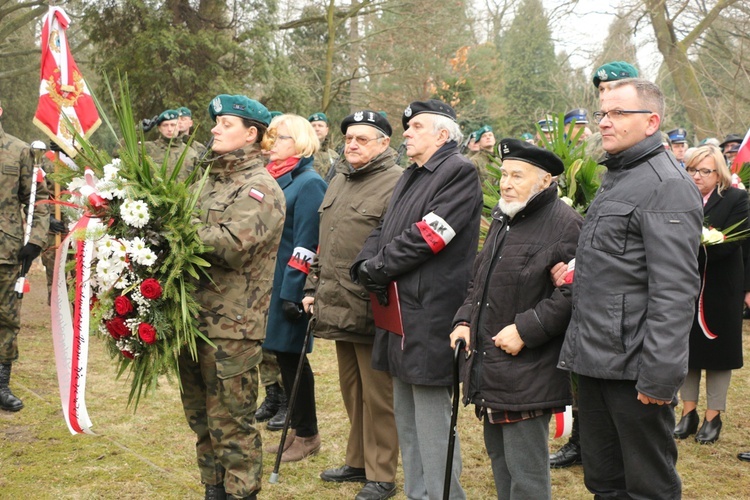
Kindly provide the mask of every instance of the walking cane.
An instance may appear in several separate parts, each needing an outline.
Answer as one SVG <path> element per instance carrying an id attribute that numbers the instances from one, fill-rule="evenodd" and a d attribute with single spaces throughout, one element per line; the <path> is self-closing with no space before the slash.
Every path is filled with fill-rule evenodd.
<path id="1" fill-rule="evenodd" d="M 460 396 L 459 385 L 459 368 L 458 364 L 460 352 L 465 348 L 465 341 L 459 337 L 456 342 L 453 358 L 453 392 L 452 411 L 447 454 L 444 486 L 443 493 L 443 500 L 448 500 L 450 495 L 450 491 L 452 475 L 452 466 L 456 436 L 457 436 L 457 426 L 458 408 Z"/>
<path id="2" fill-rule="evenodd" d="M 288 404 L 287 412 L 278 449 L 274 467 L 269 479 L 269 483 L 274 484 L 278 483 L 279 470 L 285 442 L 295 404 L 301 373 L 305 358 L 307 348 L 314 325 L 315 320 L 310 318 L 306 331 L 299 361 Z"/>

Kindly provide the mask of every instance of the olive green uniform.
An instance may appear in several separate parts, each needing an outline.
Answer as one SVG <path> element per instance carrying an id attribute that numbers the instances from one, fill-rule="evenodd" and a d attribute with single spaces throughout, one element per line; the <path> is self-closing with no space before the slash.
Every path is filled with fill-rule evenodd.
<path id="1" fill-rule="evenodd" d="M 332 148 L 330 146 L 328 139 L 326 138 L 321 146 L 320 150 L 313 155 L 313 167 L 323 179 L 326 179 L 330 169 L 336 164 L 339 157 L 338 153 Z M 338 162 L 336 173 L 342 173 L 346 171 L 346 168 L 343 164 L 343 162 Z"/>
<path id="2" fill-rule="evenodd" d="M 202 159 L 206 156 L 207 150 L 206 146 L 194 139 L 190 145 L 196 152 L 198 156 L 198 159 Z M 190 135 L 184 133 L 180 133 L 179 137 L 186 146 L 190 139 Z"/>
<path id="3" fill-rule="evenodd" d="M 33 179 L 33 161 L 29 147 L 25 142 L 5 133 L 0 125 L 0 167 L 2 178 L 0 182 L 0 231 L 2 235 L 0 242 L 0 364 L 12 363 L 18 358 L 17 335 L 20 329 L 20 308 L 21 302 L 16 296 L 14 289 L 20 270 L 18 255 L 24 244 L 24 219 L 27 212 Z M 49 221 L 48 204 L 35 205 L 32 228 L 29 242 L 44 248 L 46 244 Z M 48 198 L 47 188 L 43 182 L 37 184 L 36 200 L 44 200 Z"/>
<path id="4" fill-rule="evenodd" d="M 204 256 L 211 264 L 209 271 L 212 282 L 206 279 L 201 280 L 196 297 L 200 305 L 199 329 L 216 345 L 215 349 L 205 342 L 198 342 L 198 360 L 194 361 L 186 351 L 180 356 L 180 376 L 182 384 L 182 401 L 188 423 L 197 435 L 196 451 L 202 481 L 209 485 L 223 485 L 227 493 L 239 497 L 249 496 L 260 489 L 262 458 L 260 434 L 253 425 L 258 389 L 257 366 L 261 359 L 261 344 L 265 335 L 276 256 L 282 232 L 285 213 L 285 202 L 282 190 L 264 167 L 257 143 L 215 159 L 198 203 L 203 225 L 198 231 L 202 239 L 213 250 Z"/>
<path id="5" fill-rule="evenodd" d="M 161 166 L 165 159 L 168 158 L 168 173 L 171 173 L 172 169 L 185 149 L 188 149 L 182 167 L 177 177 L 177 181 L 184 182 L 190 174 L 196 167 L 198 163 L 198 153 L 193 149 L 185 145 L 179 138 L 169 141 L 160 135 L 160 137 L 154 141 L 148 141 L 144 145 L 147 154 L 153 159 L 157 166 Z"/>
<path id="6" fill-rule="evenodd" d="M 470 155 L 469 158 L 475 166 L 479 175 L 481 184 L 484 185 L 484 181 L 488 179 L 488 174 L 487 165 L 494 163 L 492 159 L 492 152 L 484 150 L 479 150 Z"/>

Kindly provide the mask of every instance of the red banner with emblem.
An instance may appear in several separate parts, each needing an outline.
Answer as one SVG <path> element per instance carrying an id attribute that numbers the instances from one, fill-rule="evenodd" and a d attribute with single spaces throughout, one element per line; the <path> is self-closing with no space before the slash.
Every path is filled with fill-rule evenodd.
<path id="1" fill-rule="evenodd" d="M 95 103 L 71 53 L 66 33 L 70 20 L 62 8 L 51 6 L 44 18 L 41 39 L 41 74 L 39 103 L 33 122 L 71 158 L 75 156 L 74 139 L 75 135 L 71 127 L 81 136 L 88 137 L 97 129 L 101 122 Z"/>

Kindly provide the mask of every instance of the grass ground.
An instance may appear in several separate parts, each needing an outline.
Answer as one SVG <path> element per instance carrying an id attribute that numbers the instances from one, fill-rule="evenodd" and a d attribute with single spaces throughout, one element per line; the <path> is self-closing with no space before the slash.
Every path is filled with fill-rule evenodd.
<path id="1" fill-rule="evenodd" d="M 86 402 L 96 436 L 70 435 L 62 417 L 51 340 L 44 274 L 37 270 L 31 274 L 32 291 L 23 304 L 23 327 L 19 338 L 20 358 L 13 368 L 12 389 L 24 400 L 25 408 L 17 413 L 0 412 L 0 498 L 132 499 L 151 498 L 203 498 L 194 457 L 193 437 L 184 420 L 176 385 L 166 380 L 156 394 L 142 401 L 136 413 L 126 407 L 128 382 L 116 379 L 113 365 L 107 358 L 102 344 L 92 338 Z M 323 443 L 321 453 L 302 462 L 282 465 L 278 485 L 268 484 L 267 479 L 273 467 L 274 456 L 264 455 L 264 480 L 262 497 L 272 499 L 327 499 L 354 498 L 360 484 L 330 485 L 317 478 L 321 470 L 343 464 L 348 423 L 340 398 L 334 349 L 332 342 L 316 341 L 311 363 L 315 372 L 320 431 Z M 750 464 L 736 460 L 737 451 L 750 451 L 750 371 L 737 370 L 730 391 L 728 412 L 722 416 L 724 427 L 720 441 L 713 445 L 701 446 L 689 439 L 678 443 L 680 456 L 678 466 L 684 485 L 684 497 L 691 499 L 737 499 L 750 497 Z M 480 423 L 474 418 L 472 407 L 460 409 L 459 429 L 464 467 L 462 482 L 470 499 L 493 498 L 494 490 L 489 463 L 483 447 Z M 553 497 L 563 499 L 591 498 L 583 486 L 582 467 L 552 471 Z M 279 434 L 262 430 L 263 442 L 278 440 Z M 746 321 L 745 356 L 750 359 L 748 339 L 750 328 Z M 557 449 L 564 441 L 550 442 L 551 449 Z M 398 484 L 404 484 L 399 468 Z M 407 498 L 400 492 L 396 499 Z"/>

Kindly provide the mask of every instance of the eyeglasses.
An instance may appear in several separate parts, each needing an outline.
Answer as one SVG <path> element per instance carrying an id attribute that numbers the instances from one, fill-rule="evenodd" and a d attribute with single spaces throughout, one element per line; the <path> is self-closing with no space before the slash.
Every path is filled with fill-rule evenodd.
<path id="1" fill-rule="evenodd" d="M 273 137 L 274 142 L 281 140 L 286 140 L 290 139 L 294 140 L 295 139 L 291 136 L 283 135 L 280 135 Z"/>
<path id="2" fill-rule="evenodd" d="M 344 138 L 346 144 L 350 144 L 354 140 L 361 146 L 365 146 L 371 141 L 380 139 L 380 137 L 370 138 L 359 136 L 346 135 Z"/>
<path id="3" fill-rule="evenodd" d="M 626 114 L 649 114 L 653 112 L 650 110 L 622 110 L 616 109 L 605 112 L 601 111 L 594 112 L 593 115 L 594 120 L 597 124 L 601 122 L 604 118 L 608 116 L 612 120 L 616 120 L 622 118 Z"/>
<path id="4" fill-rule="evenodd" d="M 707 177 L 713 173 L 714 172 L 716 172 L 716 169 L 698 169 L 690 167 L 686 167 L 685 170 L 690 176 L 692 176 L 697 172 L 702 177 Z"/>

